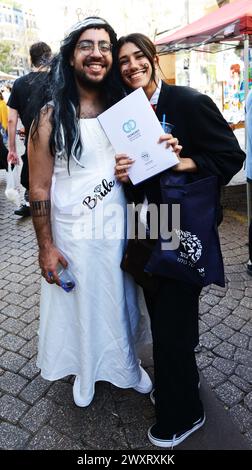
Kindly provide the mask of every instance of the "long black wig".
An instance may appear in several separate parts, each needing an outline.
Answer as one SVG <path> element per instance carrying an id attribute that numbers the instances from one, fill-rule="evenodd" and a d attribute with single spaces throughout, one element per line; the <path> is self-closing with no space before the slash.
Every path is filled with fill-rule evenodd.
<path id="1" fill-rule="evenodd" d="M 103 97 L 105 109 L 107 109 L 126 95 L 119 76 L 117 45 L 117 37 L 115 32 L 112 28 L 106 21 L 99 17 L 88 17 L 74 26 L 62 42 L 59 53 L 53 58 L 47 80 L 40 93 L 39 99 L 36 104 L 38 111 L 32 129 L 31 138 L 35 140 L 39 124 L 41 108 L 47 100 L 50 107 L 50 100 L 53 110 L 51 116 L 51 120 L 52 130 L 49 143 L 52 155 L 68 159 L 68 169 L 69 167 L 70 156 L 78 163 L 80 159 L 83 147 L 79 127 L 79 98 L 73 68 L 69 63 L 76 45 L 81 34 L 87 29 L 93 28 L 100 29 L 104 29 L 108 32 L 112 46 L 113 65 L 108 75 L 102 83 Z"/>

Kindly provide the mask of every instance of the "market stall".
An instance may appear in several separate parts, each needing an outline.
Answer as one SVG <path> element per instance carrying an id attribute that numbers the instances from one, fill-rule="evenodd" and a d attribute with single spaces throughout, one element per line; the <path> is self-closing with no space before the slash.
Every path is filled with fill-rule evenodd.
<path id="1" fill-rule="evenodd" d="M 226 5 L 211 13 L 165 37 L 156 41 L 157 50 L 160 55 L 173 53 L 181 51 L 187 51 L 194 50 L 208 52 L 212 52 L 211 47 L 216 51 L 220 50 L 217 45 L 223 50 L 224 47 L 228 48 L 233 47 L 234 40 L 242 46 L 244 51 L 244 75 L 243 86 L 241 89 L 238 79 L 239 71 L 237 65 L 231 69 L 233 82 L 234 98 L 240 99 L 242 95 L 243 103 L 247 95 L 248 91 L 252 86 L 252 66 L 249 46 L 252 45 L 252 0 L 237 0 L 237 1 Z M 247 200 L 248 210 L 248 218 L 250 221 L 251 215 L 251 201 L 250 186 L 248 183 L 247 188 L 248 196 Z M 238 122 L 237 127 L 242 127 L 242 123 Z M 233 128 L 236 128 L 234 124 Z"/>

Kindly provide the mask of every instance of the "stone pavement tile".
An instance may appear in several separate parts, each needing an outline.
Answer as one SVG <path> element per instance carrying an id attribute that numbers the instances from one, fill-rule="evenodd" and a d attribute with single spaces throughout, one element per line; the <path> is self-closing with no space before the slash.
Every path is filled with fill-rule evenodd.
<path id="1" fill-rule="evenodd" d="M 247 349 L 238 348 L 236 351 L 234 358 L 234 360 L 238 363 L 242 364 L 246 366 L 252 367 L 252 352 L 250 351 L 245 350 Z"/>
<path id="2" fill-rule="evenodd" d="M 4 297 L 9 293 L 6 289 L 1 289 L 0 292 L 0 298 L 1 300 L 5 298 Z"/>
<path id="3" fill-rule="evenodd" d="M 22 321 L 15 319 L 11 318 L 7 318 L 1 325 L 1 328 L 7 332 L 9 333 L 18 334 L 26 325 Z"/>
<path id="4" fill-rule="evenodd" d="M 127 424 L 132 423 L 143 420 L 149 420 L 150 418 L 154 418 L 155 414 L 155 410 L 152 404 L 148 395 L 141 397 L 134 397 L 136 399 L 119 402 L 116 404 L 117 411 L 123 424 Z"/>
<path id="5" fill-rule="evenodd" d="M 240 318 L 233 315 L 235 314 L 231 314 L 231 315 L 225 318 L 224 323 L 224 324 L 237 331 L 238 331 L 245 325 L 246 321 Z"/>
<path id="6" fill-rule="evenodd" d="M 211 308 L 211 306 L 203 301 L 201 297 L 199 307 L 199 313 L 202 314 L 209 312 Z"/>
<path id="7" fill-rule="evenodd" d="M 9 291 L 9 292 L 20 293 L 23 289 L 23 285 L 19 284 L 21 283 L 13 282 L 9 282 L 5 287 L 5 289 Z"/>
<path id="8" fill-rule="evenodd" d="M 247 367 L 242 365 L 238 365 L 235 371 L 235 374 L 240 377 L 242 378 L 251 384 L 252 384 L 252 369 L 251 367 Z"/>
<path id="9" fill-rule="evenodd" d="M 21 349 L 20 348 L 20 353 L 29 359 L 31 359 L 36 353 L 37 355 L 37 350 L 38 338 L 37 336 L 30 340 L 31 341 L 26 342 L 25 346 Z"/>
<path id="10" fill-rule="evenodd" d="M 240 347 L 246 349 L 247 346 L 249 341 L 249 337 L 247 335 L 236 332 L 235 334 L 228 339 L 228 342 L 238 347 Z"/>
<path id="11" fill-rule="evenodd" d="M 251 412 L 252 410 L 252 390 L 244 399 L 244 403 L 248 408 Z"/>
<path id="12" fill-rule="evenodd" d="M 29 433 L 11 424 L 5 423 L 1 423 L 0 426 L 0 449 L 5 450 L 14 450 L 24 449 L 30 437 Z"/>
<path id="13" fill-rule="evenodd" d="M 12 273 L 18 273 L 23 270 L 22 266 L 21 266 L 18 264 L 11 264 L 10 262 L 10 265 L 8 267 L 9 272 Z"/>
<path id="14" fill-rule="evenodd" d="M 252 447 L 252 427 L 251 430 L 245 433 L 244 435 L 248 441 L 250 445 L 251 449 Z"/>
<path id="15" fill-rule="evenodd" d="M 65 383 L 61 381 L 57 381 L 52 384 L 52 385 L 46 395 L 46 398 L 52 400 L 56 403 L 62 405 L 66 405 L 75 406 L 73 400 L 73 388 L 72 384 L 68 383 Z"/>
<path id="16" fill-rule="evenodd" d="M 224 358 L 216 357 L 218 358 L 215 358 L 212 364 L 212 366 L 224 373 L 226 375 L 231 375 L 234 371 L 237 365 L 235 362 Z"/>
<path id="17" fill-rule="evenodd" d="M 214 335 L 210 332 L 209 332 L 202 334 L 200 338 L 200 345 L 203 346 L 208 349 L 212 349 L 219 344 L 220 344 L 221 340 Z"/>
<path id="18" fill-rule="evenodd" d="M 24 275 L 19 273 L 10 273 L 8 270 L 8 273 L 6 273 L 5 279 L 11 282 L 15 282 L 17 283 L 21 282 L 24 278 Z"/>
<path id="19" fill-rule="evenodd" d="M 26 297 L 29 297 L 36 293 L 37 295 L 40 291 L 40 283 L 36 282 L 38 283 L 33 283 L 33 284 L 26 287 L 25 288 L 22 284 L 22 295 Z"/>
<path id="20" fill-rule="evenodd" d="M 3 271 L 5 271 L 5 270 L 9 265 L 9 263 L 7 262 L 2 262 L 0 265 L 1 276 L 4 277 L 3 275 Z"/>
<path id="21" fill-rule="evenodd" d="M 211 309 L 211 314 L 213 314 L 223 319 L 230 315 L 230 309 L 227 309 L 229 308 L 222 306 L 218 305 L 212 308 Z"/>
<path id="22" fill-rule="evenodd" d="M 210 330 L 210 327 L 200 319 L 199 320 L 199 334 L 201 335 L 206 332 Z"/>
<path id="23" fill-rule="evenodd" d="M 229 411 L 231 416 L 233 420 L 243 434 L 246 431 L 251 430 L 252 426 L 252 413 L 248 411 L 245 407 L 240 404 L 236 405 L 236 406 L 232 407 L 230 411 Z"/>
<path id="24" fill-rule="evenodd" d="M 245 297 L 241 300 L 240 304 L 245 307 L 251 310 L 252 308 L 252 298 L 250 297 Z"/>
<path id="25" fill-rule="evenodd" d="M 5 296 L 5 302 L 10 303 L 8 304 L 21 305 L 22 307 L 22 302 L 24 301 L 24 297 L 19 294 L 14 293 L 12 292 L 7 294 L 9 295 Z"/>
<path id="26" fill-rule="evenodd" d="M 149 428 L 153 423 L 154 425 L 155 419 L 154 421 L 153 418 L 148 421 L 149 422 L 141 420 L 140 422 L 137 422 L 130 424 L 124 426 L 124 430 L 128 444 L 129 444 L 130 449 L 156 449 L 157 451 L 157 447 L 154 447 L 150 442 L 147 436 L 147 432 Z"/>
<path id="27" fill-rule="evenodd" d="M 227 287 L 227 286 L 223 288 L 216 285 L 211 285 L 210 287 L 209 294 L 212 295 L 222 298 L 223 297 L 226 295 Z"/>
<path id="28" fill-rule="evenodd" d="M 22 315 L 22 321 L 29 324 L 34 320 L 38 318 L 39 316 L 39 307 L 37 306 L 35 306 Z"/>
<path id="29" fill-rule="evenodd" d="M 10 334 L 6 334 L 5 336 L 0 339 L 0 346 L 1 346 L 11 351 L 16 352 L 20 350 L 20 348 L 26 344 L 26 341 L 14 335 Z"/>
<path id="30" fill-rule="evenodd" d="M 234 334 L 234 330 L 227 326 L 222 324 L 220 324 L 212 328 L 212 333 L 222 340 L 226 340 L 229 338 Z"/>
<path id="31" fill-rule="evenodd" d="M 7 395 L 3 395 L 0 399 L 0 416 L 1 418 L 10 422 L 13 424 L 16 424 L 20 418 L 25 412 L 28 408 L 28 405 L 23 402 L 17 398 L 12 397 L 14 396 Z"/>
<path id="32" fill-rule="evenodd" d="M 231 297 L 225 297 L 220 301 L 219 305 L 230 309 L 233 310 L 239 305 L 239 301 Z"/>
<path id="33" fill-rule="evenodd" d="M 21 306 L 11 305 L 7 305 L 2 309 L 2 313 L 8 317 L 17 318 L 21 317 L 21 316 L 25 311 L 26 310 L 20 307 Z"/>
<path id="34" fill-rule="evenodd" d="M 29 256 L 31 257 L 24 259 L 21 263 L 20 262 L 21 266 L 27 267 L 35 264 L 36 262 L 37 264 L 37 256 Z"/>
<path id="35" fill-rule="evenodd" d="M 38 268 L 38 267 L 37 263 L 36 265 L 29 266 L 24 269 L 21 267 L 22 271 L 22 275 L 23 274 L 26 276 L 31 275 L 29 274 L 35 273 Z"/>
<path id="36" fill-rule="evenodd" d="M 244 291 L 244 282 L 242 281 L 233 281 L 229 282 L 229 288 L 232 289 L 240 290 Z"/>
<path id="37" fill-rule="evenodd" d="M 38 294 L 33 294 L 21 303 L 21 307 L 29 309 L 34 306 L 35 306 L 39 303 L 40 297 L 40 295 Z"/>
<path id="38" fill-rule="evenodd" d="M 242 399 L 244 395 L 245 394 L 236 387 L 236 386 L 229 382 L 226 382 L 215 388 L 215 391 L 218 397 L 229 407 L 233 406 L 239 403 Z"/>
<path id="39" fill-rule="evenodd" d="M 249 350 L 251 350 L 252 352 L 252 337 L 249 342 Z"/>
<path id="40" fill-rule="evenodd" d="M 211 314 L 211 310 L 210 313 L 205 314 L 201 316 L 201 320 L 205 323 L 210 327 L 212 327 L 220 323 L 222 319 L 216 316 Z"/>
<path id="41" fill-rule="evenodd" d="M 45 426 L 33 437 L 26 448 L 29 450 L 86 450 L 80 443 L 79 444 L 67 437 L 56 431 L 49 426 Z"/>
<path id="42" fill-rule="evenodd" d="M 15 373 L 19 371 L 24 365 L 27 361 L 27 359 L 20 355 L 13 352 L 7 351 L 0 357 L 0 367 Z"/>
<path id="43" fill-rule="evenodd" d="M 76 406 L 70 407 L 68 405 L 62 406 L 59 405 L 51 418 L 49 423 L 52 428 L 58 432 L 63 433 L 75 441 L 79 441 L 82 437 L 88 421 L 91 421 L 92 429 L 93 430 L 95 426 L 94 425 L 88 416 L 92 413 L 88 408 L 80 408 Z M 107 417 L 107 413 L 105 413 L 105 417 L 102 423 L 102 429 L 105 424 Z M 118 422 L 118 418 L 114 421 Z M 93 413 L 93 418 L 96 413 Z"/>
<path id="44" fill-rule="evenodd" d="M 28 381 L 22 377 L 17 374 L 11 373 L 13 372 L 6 371 L 1 375 L 0 380 L 0 390 L 12 394 L 13 396 L 17 396 L 25 386 L 26 385 Z"/>
<path id="45" fill-rule="evenodd" d="M 0 311 L 4 311 L 2 310 L 8 305 L 5 301 L 1 301 L 0 299 Z"/>
<path id="46" fill-rule="evenodd" d="M 0 338 L 4 337 L 5 335 L 6 337 L 6 331 L 5 331 L 1 329 L 0 330 Z"/>
<path id="47" fill-rule="evenodd" d="M 252 297 L 252 287 L 247 287 L 245 290 L 245 296 L 248 297 Z"/>
<path id="48" fill-rule="evenodd" d="M 7 284 L 8 286 L 8 281 L 5 279 L 0 279 L 0 289 L 6 288 L 5 287 Z"/>
<path id="49" fill-rule="evenodd" d="M 241 328 L 240 332 L 246 334 L 251 337 L 252 337 L 252 322 L 251 320 L 247 322 L 246 325 L 245 325 Z"/>
<path id="50" fill-rule="evenodd" d="M 202 372 L 206 380 L 211 386 L 213 388 L 219 385 L 224 382 L 225 382 L 226 378 L 226 376 L 221 372 L 217 370 L 214 367 L 210 366 L 209 366 L 204 369 L 203 370 Z"/>
<path id="51" fill-rule="evenodd" d="M 245 392 L 249 392 L 251 389 L 251 385 L 240 377 L 236 376 L 237 375 L 233 375 L 229 377 L 229 381 L 233 383 L 235 385 L 241 390 Z"/>
<path id="52" fill-rule="evenodd" d="M 215 357 L 210 357 L 210 356 L 204 353 L 200 353 L 196 354 L 196 359 L 198 368 L 201 370 L 207 367 L 213 362 L 214 358 Z"/>
<path id="53" fill-rule="evenodd" d="M 20 421 L 20 425 L 25 428 L 29 431 L 33 433 L 37 432 L 42 426 L 46 424 L 54 413 L 56 409 L 56 405 L 51 401 L 45 398 L 43 398 L 28 410 L 30 411 L 25 414 Z"/>
<path id="54" fill-rule="evenodd" d="M 213 352 L 217 355 L 227 359 L 232 359 L 234 356 L 235 351 L 236 347 L 235 346 L 224 341 L 213 349 Z"/>
<path id="55" fill-rule="evenodd" d="M 42 378 L 41 376 L 38 376 L 35 378 L 30 382 L 28 384 L 20 394 L 19 396 L 26 401 L 31 404 L 33 404 L 39 399 L 43 396 L 44 396 L 46 392 L 51 385 L 51 382 Z"/>
<path id="56" fill-rule="evenodd" d="M 219 303 L 220 300 L 218 296 L 211 294 L 207 294 L 202 296 L 202 301 L 206 303 L 211 306 L 214 306 Z"/>
<path id="57" fill-rule="evenodd" d="M 1 357 L 4 353 L 5 351 L 6 353 L 5 349 L 4 349 L 0 347 L 0 355 Z"/>
<path id="58" fill-rule="evenodd" d="M 229 296 L 229 295 L 235 299 L 239 301 L 240 300 L 243 298 L 244 294 L 245 293 L 241 290 L 231 288 L 229 289 L 228 290 L 226 295 Z"/>
<path id="59" fill-rule="evenodd" d="M 38 334 L 39 323 L 38 320 L 35 320 L 27 326 L 21 331 L 20 330 L 19 336 L 20 336 L 25 339 L 29 340 L 33 338 L 34 336 Z"/>
<path id="60" fill-rule="evenodd" d="M 39 282 L 41 279 L 41 275 L 37 274 L 32 273 L 34 274 L 30 275 L 29 275 L 25 277 L 23 277 L 22 281 L 21 279 L 21 284 L 26 285 L 28 286 L 33 284 L 35 282 Z"/>
<path id="61" fill-rule="evenodd" d="M 126 449 L 128 448 L 128 444 L 125 436 L 124 429 L 117 424 L 114 423 L 113 419 L 109 416 L 96 416 L 93 421 L 88 421 L 83 431 L 81 436 L 81 440 L 85 446 L 89 448 L 100 449 L 100 450 L 104 449 L 113 450 Z"/>
<path id="62" fill-rule="evenodd" d="M 37 368 L 36 363 L 36 358 L 32 358 L 32 359 L 28 361 L 24 367 L 19 371 L 20 375 L 26 377 L 24 378 L 32 379 L 36 377 L 39 373 L 41 371 Z"/>

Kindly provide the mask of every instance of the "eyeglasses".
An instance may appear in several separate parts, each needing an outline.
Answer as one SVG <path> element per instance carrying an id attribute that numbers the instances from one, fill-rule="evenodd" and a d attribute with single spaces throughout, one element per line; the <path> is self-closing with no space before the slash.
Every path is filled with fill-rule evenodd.
<path id="1" fill-rule="evenodd" d="M 76 48 L 77 48 L 83 53 L 88 55 L 89 54 L 93 52 L 95 48 L 95 45 L 98 44 L 98 46 L 99 52 L 103 55 L 108 55 L 112 50 L 112 44 L 102 40 L 103 41 L 98 41 L 98 43 L 94 43 L 93 41 L 89 40 L 83 40 L 76 44 Z"/>

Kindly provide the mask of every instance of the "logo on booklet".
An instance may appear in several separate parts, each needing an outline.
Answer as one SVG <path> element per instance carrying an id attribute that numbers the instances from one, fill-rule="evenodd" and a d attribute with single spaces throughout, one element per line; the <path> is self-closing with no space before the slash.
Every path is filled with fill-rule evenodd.
<path id="1" fill-rule="evenodd" d="M 136 122 L 132 119 L 129 120 L 123 124 L 122 128 L 125 133 L 129 133 L 133 131 L 136 127 Z"/>

